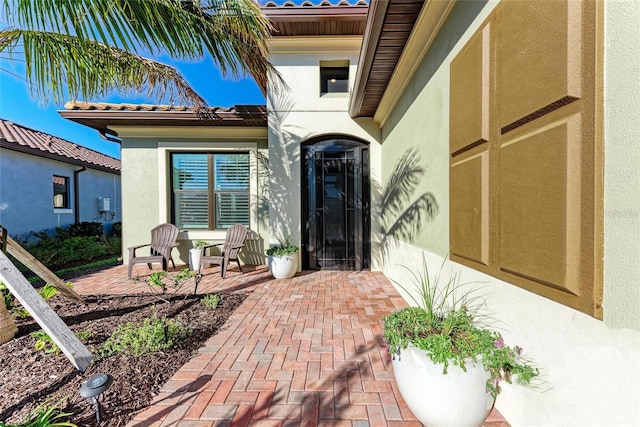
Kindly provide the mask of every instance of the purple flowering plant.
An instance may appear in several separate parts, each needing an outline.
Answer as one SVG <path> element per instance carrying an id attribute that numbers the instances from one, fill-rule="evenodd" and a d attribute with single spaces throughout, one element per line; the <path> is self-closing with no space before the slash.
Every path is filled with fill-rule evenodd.
<path id="1" fill-rule="evenodd" d="M 443 365 L 443 373 L 446 374 L 449 365 L 455 365 L 466 371 L 467 363 L 481 363 L 491 376 L 487 383 L 487 390 L 495 398 L 501 392 L 500 384 L 502 380 L 508 383 L 528 384 L 540 374 L 540 370 L 522 355 L 522 348 L 518 346 L 511 347 L 506 344 L 500 333 L 485 326 L 486 316 L 479 313 L 480 299 L 473 296 L 473 290 L 463 289 L 468 284 L 460 284 L 459 274 L 453 274 L 443 284 L 439 273 L 434 278 L 430 276 L 425 260 L 423 260 L 423 273 L 417 274 L 410 272 L 411 280 L 418 288 L 418 297 L 414 297 L 412 293 L 400 283 L 395 282 L 413 298 L 416 306 L 404 308 L 384 318 L 384 336 L 389 345 L 389 350 L 394 356 L 409 345 L 423 350 L 434 363 Z"/>

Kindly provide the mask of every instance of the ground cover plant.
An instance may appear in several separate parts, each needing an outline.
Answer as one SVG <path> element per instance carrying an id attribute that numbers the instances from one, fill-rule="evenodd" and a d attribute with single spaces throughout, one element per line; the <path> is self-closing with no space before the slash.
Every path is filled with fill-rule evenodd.
<path id="1" fill-rule="evenodd" d="M 101 269 L 118 263 L 118 259 L 121 255 L 121 227 L 120 223 L 113 224 L 109 233 L 105 235 L 102 222 L 81 222 L 67 227 L 57 227 L 52 230 L 35 231 L 26 236 L 14 236 L 14 240 L 48 268 L 60 276 L 79 271 L 78 275 L 88 266 Z M 10 256 L 11 261 L 16 265 L 29 281 L 37 285 L 42 285 L 41 280 L 14 258 Z"/>
<path id="2" fill-rule="evenodd" d="M 165 295 L 162 302 L 157 295 L 108 296 L 100 295 L 86 297 L 84 305 L 72 302 L 57 294 L 47 301 L 94 355 L 94 361 L 83 374 L 77 371 L 63 354 L 57 354 L 38 325 L 31 317 L 14 319 L 19 330 L 14 339 L 0 346 L 0 426 L 49 425 L 54 424 L 29 424 L 28 420 L 43 415 L 54 416 L 61 413 L 70 415 L 56 419 L 56 422 L 70 422 L 79 426 L 96 426 L 94 406 L 78 394 L 82 383 L 97 373 L 110 373 L 114 378 L 113 384 L 103 396 L 103 417 L 100 426 L 123 426 L 139 411 L 145 408 L 164 383 L 193 356 L 208 338 L 216 333 L 247 295 L 218 293 L 219 302 L 213 310 L 203 302 L 214 297 L 203 295 Z"/>

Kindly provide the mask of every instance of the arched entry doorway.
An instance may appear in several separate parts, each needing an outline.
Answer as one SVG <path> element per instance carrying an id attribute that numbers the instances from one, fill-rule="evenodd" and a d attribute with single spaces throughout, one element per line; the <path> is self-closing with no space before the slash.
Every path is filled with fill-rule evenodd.
<path id="1" fill-rule="evenodd" d="M 370 267 L 370 192 L 369 169 L 369 148 L 367 143 L 352 137 L 335 135 L 316 138 L 302 144 L 302 219 L 303 223 L 302 250 L 302 265 L 304 269 L 323 269 L 362 270 Z"/>

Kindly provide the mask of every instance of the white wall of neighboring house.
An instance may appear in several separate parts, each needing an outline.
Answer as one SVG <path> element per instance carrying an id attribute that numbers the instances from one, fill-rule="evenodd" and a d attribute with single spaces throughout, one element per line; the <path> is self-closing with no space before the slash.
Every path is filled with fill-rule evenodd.
<path id="1" fill-rule="evenodd" d="M 301 143 L 317 136 L 333 134 L 350 135 L 364 140 L 370 143 L 371 181 L 379 183 L 381 178 L 379 169 L 381 148 L 379 142 L 379 130 L 371 120 L 353 121 L 348 114 L 348 94 L 330 94 L 320 97 L 320 61 L 349 60 L 349 87 L 353 87 L 361 41 L 361 37 L 324 37 L 320 38 L 304 38 L 272 39 L 270 50 L 272 62 L 289 87 L 277 90 L 271 85 L 267 98 L 269 115 L 269 126 L 270 206 L 269 215 L 271 244 L 278 244 L 278 236 L 285 237 L 289 236 L 300 245 L 301 215 Z M 372 205 L 376 203 L 372 194 Z"/>
<path id="2" fill-rule="evenodd" d="M 32 231 L 52 230 L 56 227 L 67 227 L 75 222 L 75 202 L 74 171 L 81 170 L 80 166 L 6 149 L 0 149 L 0 221 L 0 225 L 5 226 L 11 236 L 27 236 Z M 110 173 L 88 168 L 78 174 L 79 200 L 79 221 L 102 222 L 105 232 L 110 232 L 113 223 L 121 220 L 120 197 L 120 176 Z M 69 207 L 65 209 L 54 209 L 53 200 L 53 175 L 68 177 L 69 191 Z M 103 214 L 98 211 L 98 197 L 110 198 L 110 212 Z"/>
<path id="3" fill-rule="evenodd" d="M 452 262 L 447 262 L 444 269 L 460 272 L 463 282 L 474 282 L 486 298 L 486 311 L 492 313 L 507 343 L 524 347 L 525 352 L 541 369 L 543 374 L 535 388 L 505 385 L 495 405 L 512 426 L 589 425 L 640 426 L 640 269 L 637 264 L 640 257 L 640 175 L 638 171 L 640 156 L 640 120 L 638 106 L 640 102 L 640 78 L 640 57 L 637 53 L 637 41 L 640 37 L 637 24 L 640 20 L 640 3 L 631 1 L 606 1 L 606 20 L 604 137 L 605 157 L 604 320 L 600 320 L 505 282 Z M 399 242 L 386 260 L 383 272 L 391 279 L 410 287 L 405 267 L 420 272 L 424 255 L 431 273 L 438 273 L 448 250 L 448 163 L 449 64 L 497 4 L 489 1 L 434 70 L 424 62 L 408 87 L 419 92 L 408 104 L 402 99 L 383 128 L 383 177 L 388 177 L 397 158 L 410 146 L 418 147 L 427 168 L 420 191 L 432 191 L 442 210 L 425 228 L 416 243 Z M 435 54 L 447 41 L 434 42 Z M 437 120 L 424 119 L 431 113 L 437 114 Z M 453 19 L 465 20 L 463 16 L 452 13 Z"/>

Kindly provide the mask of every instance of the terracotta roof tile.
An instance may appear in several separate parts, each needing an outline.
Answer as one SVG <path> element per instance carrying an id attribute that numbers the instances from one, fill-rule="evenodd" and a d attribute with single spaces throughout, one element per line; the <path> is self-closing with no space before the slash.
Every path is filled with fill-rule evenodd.
<path id="1" fill-rule="evenodd" d="M 68 110 L 96 110 L 105 111 L 109 110 L 114 111 L 189 111 L 194 109 L 191 107 L 167 105 L 141 104 L 119 103 L 92 102 L 75 101 L 69 101 L 63 106 Z M 213 107 L 214 110 L 222 109 L 222 107 Z"/>
<path id="2" fill-rule="evenodd" d="M 86 164 L 87 167 L 95 167 L 119 172 L 121 168 L 119 160 L 64 139 L 5 120 L 0 118 L 0 143 L 3 148 L 12 149 L 38 155 L 41 153 L 43 157 L 62 157 L 73 160 L 77 164 Z"/>
<path id="3" fill-rule="evenodd" d="M 287 7 L 307 7 L 330 6 L 366 6 L 370 3 L 366 0 L 359 0 L 355 1 L 343 0 L 333 0 L 335 1 L 327 0 L 315 1 L 307 0 L 303 1 L 301 4 L 297 5 L 290 0 L 286 1 L 281 4 L 272 0 L 265 3 L 263 7 L 278 7 L 282 8 Z"/>
<path id="4" fill-rule="evenodd" d="M 358 0 L 353 2 L 353 3 L 349 0 L 337 0 L 333 1 L 329 0 L 323 0 L 315 2 L 309 0 L 303 1 L 300 5 L 296 5 L 293 1 L 289 0 L 282 2 L 281 0 L 280 3 L 272 0 L 265 3 L 262 7 L 265 8 L 285 8 L 298 7 L 339 6 L 365 6 L 369 4 L 367 0 Z"/>
<path id="5" fill-rule="evenodd" d="M 65 104 L 65 110 L 58 111 L 60 115 L 65 118 L 106 133 L 116 135 L 111 129 L 115 126 L 222 126 L 267 127 L 267 115 L 266 105 L 237 105 L 229 107 L 212 107 L 204 109 L 195 109 L 191 107 L 166 105 L 111 103 L 70 101 Z"/>

